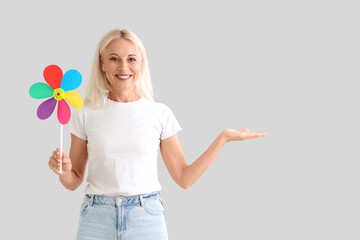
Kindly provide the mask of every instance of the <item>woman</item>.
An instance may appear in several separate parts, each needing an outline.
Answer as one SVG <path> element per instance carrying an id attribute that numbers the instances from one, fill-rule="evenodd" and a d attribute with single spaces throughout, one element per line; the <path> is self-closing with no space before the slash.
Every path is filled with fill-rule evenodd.
<path id="1" fill-rule="evenodd" d="M 152 94 L 152 87 L 145 50 L 142 43 L 135 34 L 126 29 L 121 30 L 115 29 L 104 36 L 100 41 L 97 48 L 90 78 L 86 91 L 85 105 L 71 120 L 70 128 L 71 136 L 71 144 L 69 157 L 63 152 L 60 160 L 60 149 L 55 150 L 49 160 L 49 167 L 58 175 L 61 182 L 67 189 L 74 190 L 83 182 L 87 162 L 89 162 L 87 183 L 84 200 L 81 206 L 77 239 L 153 239 L 160 240 L 168 238 L 163 205 L 160 195 L 161 186 L 158 181 L 157 170 L 157 156 L 159 148 L 166 167 L 174 181 L 183 188 L 187 189 L 196 182 L 213 161 L 224 144 L 231 141 L 243 140 L 269 135 L 265 132 L 251 132 L 246 129 L 237 130 L 229 129 L 222 131 L 208 149 L 192 164 L 188 165 L 176 133 L 182 129 L 170 108 L 161 103 L 154 102 Z M 59 169 L 61 160 L 63 172 L 60 174 Z"/>

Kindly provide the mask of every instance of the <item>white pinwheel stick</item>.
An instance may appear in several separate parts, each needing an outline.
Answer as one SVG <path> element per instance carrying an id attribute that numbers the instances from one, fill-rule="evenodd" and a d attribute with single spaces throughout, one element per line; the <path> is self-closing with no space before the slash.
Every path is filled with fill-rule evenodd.
<path id="1" fill-rule="evenodd" d="M 60 173 L 62 173 L 62 161 L 63 155 L 62 157 L 63 145 L 63 124 L 60 124 L 60 160 L 61 158 L 60 165 Z"/>

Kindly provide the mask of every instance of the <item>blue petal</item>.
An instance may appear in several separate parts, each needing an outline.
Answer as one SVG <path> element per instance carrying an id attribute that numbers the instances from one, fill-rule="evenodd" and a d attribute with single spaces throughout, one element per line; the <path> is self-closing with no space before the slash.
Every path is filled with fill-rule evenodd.
<path id="1" fill-rule="evenodd" d="M 64 90 L 65 92 L 68 91 L 73 90 L 79 87 L 82 81 L 82 77 L 80 73 L 76 70 L 72 69 L 66 72 L 63 77 L 62 80 L 60 88 Z"/>

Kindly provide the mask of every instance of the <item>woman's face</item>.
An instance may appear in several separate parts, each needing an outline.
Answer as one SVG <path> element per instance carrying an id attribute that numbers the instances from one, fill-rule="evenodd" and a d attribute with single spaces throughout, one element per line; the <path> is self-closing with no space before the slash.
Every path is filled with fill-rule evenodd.
<path id="1" fill-rule="evenodd" d="M 119 39 L 115 39 L 111 41 L 105 50 L 104 56 L 101 57 L 101 67 L 102 71 L 106 74 L 107 79 L 113 91 L 134 90 L 135 88 L 135 83 L 138 77 L 141 70 L 142 64 L 142 60 L 141 55 L 135 44 L 130 41 L 126 39 L 121 38 Z"/>

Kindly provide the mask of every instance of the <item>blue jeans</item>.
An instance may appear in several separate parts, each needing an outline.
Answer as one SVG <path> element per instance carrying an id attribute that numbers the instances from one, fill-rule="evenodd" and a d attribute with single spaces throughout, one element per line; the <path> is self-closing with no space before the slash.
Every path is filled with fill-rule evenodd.
<path id="1" fill-rule="evenodd" d="M 155 192 L 150 194 L 131 196 L 106 196 L 89 194 L 85 194 L 83 203 L 81 205 L 79 223 L 77 234 L 77 240 L 164 240 L 168 240 L 168 234 L 165 220 L 164 207 L 159 192 Z"/>

